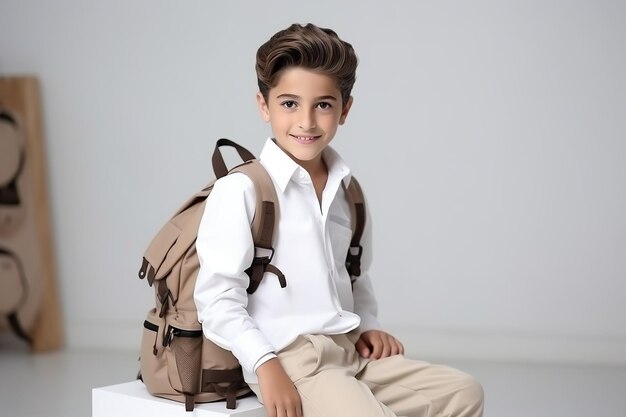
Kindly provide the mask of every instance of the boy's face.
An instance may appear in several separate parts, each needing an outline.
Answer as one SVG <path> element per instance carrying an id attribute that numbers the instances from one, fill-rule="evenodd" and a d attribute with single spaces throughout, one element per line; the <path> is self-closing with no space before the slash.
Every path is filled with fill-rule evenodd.
<path id="1" fill-rule="evenodd" d="M 351 96 L 346 105 L 342 107 L 342 99 L 340 91 L 334 78 L 299 67 L 292 67 L 287 69 L 280 75 L 277 85 L 269 90 L 267 102 L 261 93 L 257 93 L 257 100 L 262 117 L 266 122 L 270 122 L 274 137 L 279 147 L 289 154 L 295 161 L 309 171 L 318 169 L 322 167 L 322 152 L 334 137 L 338 126 L 344 123 L 352 102 Z"/>

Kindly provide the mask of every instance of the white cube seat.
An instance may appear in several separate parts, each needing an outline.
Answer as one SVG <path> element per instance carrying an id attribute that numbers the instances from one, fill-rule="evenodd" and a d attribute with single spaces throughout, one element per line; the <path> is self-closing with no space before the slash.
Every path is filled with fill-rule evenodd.
<path id="1" fill-rule="evenodd" d="M 118 417 L 122 416 L 145 417 L 261 417 L 267 417 L 263 405 L 253 396 L 237 399 L 237 406 L 235 410 L 227 410 L 225 401 L 197 404 L 193 413 L 186 412 L 184 403 L 155 397 L 148 392 L 143 382 L 138 380 L 129 382 L 92 389 L 92 417 Z"/>
<path id="2" fill-rule="evenodd" d="M 227 410 L 225 401 L 197 404 L 193 413 L 187 412 L 183 403 L 173 401 L 152 396 L 140 380 L 92 389 L 92 417 L 118 417 L 122 416 L 147 417 L 267 417 L 263 406 L 254 395 L 238 399 L 236 410 Z"/>

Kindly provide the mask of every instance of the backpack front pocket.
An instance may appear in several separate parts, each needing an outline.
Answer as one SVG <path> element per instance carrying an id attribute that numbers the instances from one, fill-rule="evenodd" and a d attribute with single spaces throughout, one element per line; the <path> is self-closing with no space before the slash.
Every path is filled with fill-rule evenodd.
<path id="1" fill-rule="evenodd" d="M 165 354 L 165 350 L 162 345 L 165 323 L 164 318 L 159 317 L 156 309 L 152 309 L 144 322 L 140 353 L 140 375 L 148 390 L 154 395 L 163 394 L 174 394 L 167 375 L 167 359 Z"/>

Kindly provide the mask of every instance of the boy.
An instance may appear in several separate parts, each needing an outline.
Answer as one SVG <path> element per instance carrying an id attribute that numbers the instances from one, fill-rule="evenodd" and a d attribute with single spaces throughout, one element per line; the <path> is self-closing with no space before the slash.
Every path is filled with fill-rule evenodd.
<path id="1" fill-rule="evenodd" d="M 205 335 L 219 345 L 232 351 L 242 365 L 245 379 L 264 405 L 269 417 L 470 416 L 482 416 L 482 388 L 473 378 L 454 369 L 406 359 L 403 346 L 397 339 L 382 330 L 376 318 L 377 307 L 367 270 L 369 262 L 370 232 L 365 230 L 362 273 L 352 286 L 344 263 L 351 238 L 351 214 L 343 189 L 350 182 L 350 171 L 336 152 L 329 146 L 339 125 L 344 124 L 353 100 L 350 93 L 355 80 L 357 58 L 351 45 L 341 40 L 332 30 L 295 24 L 276 34 L 258 50 L 256 67 L 259 89 L 257 100 L 262 118 L 272 126 L 273 138 L 267 140 L 259 159 L 272 177 L 278 196 L 279 212 L 272 263 L 286 275 L 287 287 L 283 288 L 267 274 L 254 294 L 246 294 L 249 279 L 245 272 L 255 254 L 250 228 L 255 209 L 255 191 L 251 180 L 243 174 L 229 175 L 217 181 L 207 202 L 196 245 L 201 265 L 194 296 Z"/>

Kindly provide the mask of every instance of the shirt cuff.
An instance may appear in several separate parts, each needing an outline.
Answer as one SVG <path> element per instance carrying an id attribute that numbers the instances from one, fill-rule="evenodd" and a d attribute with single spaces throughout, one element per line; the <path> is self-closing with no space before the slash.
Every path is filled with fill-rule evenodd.
<path id="1" fill-rule="evenodd" d="M 247 372 L 251 373 L 255 370 L 255 366 L 260 365 L 259 361 L 269 354 L 275 351 L 274 347 L 270 344 L 258 329 L 250 329 L 240 334 L 232 344 L 232 353 L 239 361 L 242 366 Z"/>
<path id="2" fill-rule="evenodd" d="M 271 359 L 275 358 L 278 356 L 276 354 L 272 352 L 273 353 L 268 353 L 261 357 L 255 364 L 253 370 L 255 374 L 257 370 L 262 364 L 263 364 Z"/>

